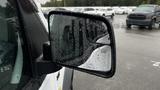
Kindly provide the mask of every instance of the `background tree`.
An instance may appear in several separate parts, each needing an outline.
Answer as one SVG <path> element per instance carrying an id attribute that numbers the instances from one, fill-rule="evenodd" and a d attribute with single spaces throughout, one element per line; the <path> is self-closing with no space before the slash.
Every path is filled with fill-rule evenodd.
<path id="1" fill-rule="evenodd" d="M 50 7 L 57 6 L 137 6 L 141 4 L 160 4 L 160 0 L 61 0 L 63 1 L 56 0 L 52 0 L 48 2 L 47 2 L 41 6 L 46 6 Z"/>

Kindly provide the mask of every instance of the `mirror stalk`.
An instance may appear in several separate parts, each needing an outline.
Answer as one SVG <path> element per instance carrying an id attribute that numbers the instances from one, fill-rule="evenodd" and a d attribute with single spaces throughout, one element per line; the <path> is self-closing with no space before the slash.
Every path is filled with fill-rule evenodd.
<path id="1" fill-rule="evenodd" d="M 50 61 L 52 61 L 51 52 L 51 46 L 49 40 L 47 43 L 46 41 L 43 45 L 43 60 Z"/>
<path id="2" fill-rule="evenodd" d="M 62 67 L 57 65 L 57 64 L 52 61 L 51 54 L 50 43 L 49 42 L 45 42 L 43 45 L 43 54 L 38 58 L 37 58 L 35 67 L 36 71 L 36 76 L 40 76 L 46 74 L 52 73 L 56 72 L 62 68 Z"/>

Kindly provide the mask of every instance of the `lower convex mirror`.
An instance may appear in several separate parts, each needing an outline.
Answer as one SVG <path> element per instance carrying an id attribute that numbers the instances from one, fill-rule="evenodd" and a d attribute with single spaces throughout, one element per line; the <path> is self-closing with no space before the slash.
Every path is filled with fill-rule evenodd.
<path id="1" fill-rule="evenodd" d="M 115 49 L 115 44 L 113 30 L 111 25 L 108 20 L 104 17 L 85 14 L 76 13 L 63 11 L 54 11 L 49 13 L 49 24 L 50 38 L 51 48 L 52 58 L 53 62 L 54 62 L 62 66 L 63 66 L 79 70 L 85 72 L 103 77 L 108 77 L 106 78 L 113 76 L 113 75 L 115 71 L 115 65 L 116 57 L 115 59 L 116 54 Z"/>

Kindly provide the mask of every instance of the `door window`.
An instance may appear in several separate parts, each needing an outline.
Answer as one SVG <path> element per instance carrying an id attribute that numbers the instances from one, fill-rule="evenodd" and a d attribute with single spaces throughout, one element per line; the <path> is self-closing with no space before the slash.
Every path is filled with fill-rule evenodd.
<path id="1" fill-rule="evenodd" d="M 15 62 L 19 53 L 18 52 L 18 37 L 16 33 L 16 32 L 18 28 L 18 24 L 17 19 L 18 19 L 16 13 L 16 9 L 14 5 L 15 5 L 13 1 L 15 0 L 0 0 L 0 90 L 12 90 L 16 89 L 17 82 L 14 84 L 12 84 L 10 83 L 15 81 L 11 81 L 13 76 L 14 66 L 15 68 Z"/>

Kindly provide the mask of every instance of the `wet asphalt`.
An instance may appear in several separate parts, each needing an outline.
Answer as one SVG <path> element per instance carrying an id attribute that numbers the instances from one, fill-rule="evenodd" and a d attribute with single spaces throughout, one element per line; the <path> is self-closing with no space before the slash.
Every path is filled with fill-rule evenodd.
<path id="1" fill-rule="evenodd" d="M 130 30 L 126 29 L 125 22 L 126 19 L 126 15 L 116 15 L 112 23 L 113 25 L 116 39 L 117 57 L 117 66 L 115 75 L 111 78 L 110 79 L 106 79 L 91 75 L 82 72 L 76 71 L 74 72 L 73 85 L 73 90 L 160 90 L 160 29 L 157 24 L 153 30 L 149 30 L 146 28 L 141 28 L 134 26 Z"/>

